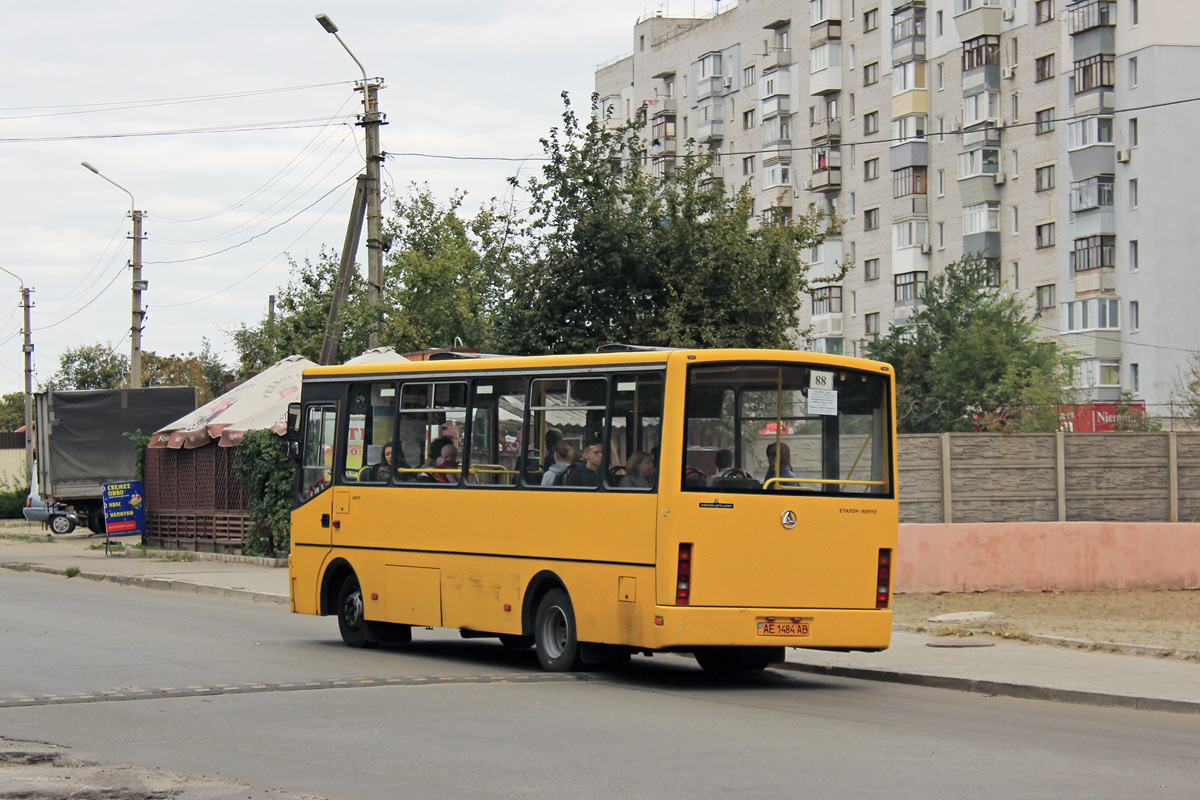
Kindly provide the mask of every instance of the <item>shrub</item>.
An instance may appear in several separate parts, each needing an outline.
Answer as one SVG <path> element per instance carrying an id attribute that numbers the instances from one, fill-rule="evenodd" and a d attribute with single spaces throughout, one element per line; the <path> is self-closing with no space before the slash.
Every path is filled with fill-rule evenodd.
<path id="1" fill-rule="evenodd" d="M 286 441 L 269 430 L 249 431 L 238 447 L 234 467 L 237 477 L 247 493 L 247 506 L 252 523 L 243 547 L 245 555 L 270 556 L 287 552 L 290 547 L 290 519 L 295 468 L 286 456 Z"/>

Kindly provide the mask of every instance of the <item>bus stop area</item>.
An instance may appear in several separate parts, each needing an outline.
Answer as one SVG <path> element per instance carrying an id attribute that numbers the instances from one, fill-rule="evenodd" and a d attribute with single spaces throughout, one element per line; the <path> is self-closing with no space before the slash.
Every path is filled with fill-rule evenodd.
<path id="1" fill-rule="evenodd" d="M 843 677 L 883 681 L 1002 696 L 1200 714 L 1200 661 L 1196 658 L 1162 658 L 1147 654 L 1154 648 L 1130 648 L 1130 653 L 1094 648 L 1081 641 L 1074 647 L 1004 639 L 987 635 L 937 636 L 919 630 L 895 630 L 889 650 L 878 653 L 837 653 L 788 648 L 784 669 Z M 106 554 L 105 537 L 81 533 L 51 538 L 26 535 L 37 531 L 30 526 L 11 525 L 0 539 L 0 567 L 64 576 L 77 572 L 73 579 L 104 580 L 128 586 L 276 604 L 287 614 L 288 597 L 286 561 L 219 554 L 144 552 L 136 548 L 139 536 L 112 537 L 110 552 Z M 336 622 L 330 617 L 330 638 L 337 637 Z"/>

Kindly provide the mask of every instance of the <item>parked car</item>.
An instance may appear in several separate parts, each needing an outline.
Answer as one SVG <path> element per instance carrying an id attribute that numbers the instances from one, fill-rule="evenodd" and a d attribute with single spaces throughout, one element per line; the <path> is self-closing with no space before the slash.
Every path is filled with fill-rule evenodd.
<path id="1" fill-rule="evenodd" d="M 35 491 L 31 491 L 22 512 L 26 521 L 47 523 L 54 534 L 69 534 L 76 528 L 78 521 L 76 514 L 62 503 L 47 504 Z"/>

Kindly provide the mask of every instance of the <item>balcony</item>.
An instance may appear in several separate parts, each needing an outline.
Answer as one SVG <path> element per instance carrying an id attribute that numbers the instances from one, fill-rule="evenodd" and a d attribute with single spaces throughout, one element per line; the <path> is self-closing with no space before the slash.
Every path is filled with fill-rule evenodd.
<path id="1" fill-rule="evenodd" d="M 1002 30 L 1004 12 L 998 0 L 957 0 L 954 18 L 955 26 L 961 41 L 967 41 L 984 35 L 999 36 Z"/>
<path id="2" fill-rule="evenodd" d="M 701 186 L 707 188 L 719 181 L 724 182 L 724 167 L 721 163 L 714 162 L 709 166 L 708 175 L 700 179 Z"/>
<path id="3" fill-rule="evenodd" d="M 1089 294 L 1104 293 L 1115 293 L 1115 269 L 1108 267 L 1102 267 L 1093 269 L 1074 271 L 1074 278 L 1075 292 L 1077 296 Z"/>
<path id="4" fill-rule="evenodd" d="M 658 157 L 670 155 L 675 155 L 677 151 L 677 137 L 672 136 L 652 139 L 649 144 L 648 152 L 651 157 Z"/>
<path id="5" fill-rule="evenodd" d="M 724 138 L 723 131 L 723 119 L 702 120 L 697 126 L 697 132 L 696 136 L 697 140 L 702 142 L 709 141 L 720 140 Z"/>
<path id="6" fill-rule="evenodd" d="M 810 88 L 810 94 L 815 96 L 839 93 L 842 89 L 842 71 L 840 65 L 830 66 L 809 75 Z"/>
<path id="7" fill-rule="evenodd" d="M 906 196 L 894 200 L 893 211 L 893 220 L 898 221 L 915 217 L 928 217 L 928 197 L 924 194 Z"/>
<path id="8" fill-rule="evenodd" d="M 842 130 L 841 121 L 835 118 L 816 121 L 811 127 L 811 137 L 813 142 L 819 142 L 829 140 L 840 140 L 842 135 Z"/>
<path id="9" fill-rule="evenodd" d="M 812 26 L 810 30 L 810 47 L 816 47 L 829 41 L 838 41 L 842 39 L 842 24 L 840 20 L 825 20 Z"/>
<path id="10" fill-rule="evenodd" d="M 764 120 L 768 118 L 780 115 L 785 115 L 790 113 L 790 95 L 786 94 L 776 94 L 762 100 L 761 112 L 761 116 Z"/>
<path id="11" fill-rule="evenodd" d="M 844 319 L 841 313 L 833 314 L 834 313 L 826 314 L 814 315 L 811 320 L 811 336 L 816 337 L 839 336 L 843 334 Z"/>
<path id="12" fill-rule="evenodd" d="M 812 191 L 833 192 L 840 191 L 842 186 L 841 167 L 830 167 L 814 172 L 808 186 Z"/>
<path id="13" fill-rule="evenodd" d="M 725 77 L 717 75 L 699 79 L 697 83 L 697 98 L 702 99 L 708 97 L 717 96 L 721 95 L 725 87 Z"/>
<path id="14" fill-rule="evenodd" d="M 676 98 L 660 96 L 650 101 L 649 110 L 652 117 L 656 117 L 666 114 L 676 114 L 677 105 Z"/>
<path id="15" fill-rule="evenodd" d="M 762 67 L 763 73 L 775 69 L 784 69 L 791 66 L 793 62 L 792 50 L 789 48 L 773 48 L 766 53 Z"/>

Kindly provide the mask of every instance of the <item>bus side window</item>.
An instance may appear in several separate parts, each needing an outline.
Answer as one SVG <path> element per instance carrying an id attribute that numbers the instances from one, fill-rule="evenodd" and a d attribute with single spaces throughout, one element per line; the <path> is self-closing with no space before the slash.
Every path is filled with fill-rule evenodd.
<path id="1" fill-rule="evenodd" d="M 580 457 L 586 448 L 603 441 L 606 411 L 607 379 L 590 377 L 582 378 L 534 379 L 531 390 L 528 456 L 541 458 L 540 471 L 534 472 L 527 467 L 524 480 L 526 486 L 594 488 L 602 483 L 603 465 L 584 473 L 589 468 Z M 550 449 L 555 441 L 565 441 L 575 453 L 576 461 L 568 466 L 562 477 L 544 478 L 547 472 L 564 470 L 555 466 L 555 459 Z"/>
<path id="2" fill-rule="evenodd" d="M 660 372 L 635 375 L 618 375 L 613 378 L 609 431 L 607 484 L 611 488 L 651 491 L 657 487 L 658 460 L 661 435 L 663 397 L 663 376 Z"/>
<path id="3" fill-rule="evenodd" d="M 470 427 L 464 444 L 470 444 L 466 467 L 468 483 L 474 485 L 497 486 L 515 486 L 521 465 L 522 435 L 527 395 L 526 379 L 522 378 L 476 380 L 472 388 Z"/>
<path id="4" fill-rule="evenodd" d="M 336 408 L 331 405 L 311 405 L 306 409 L 302 443 L 302 463 L 301 500 L 305 500 L 321 493 L 331 484 L 336 426 Z"/>
<path id="5" fill-rule="evenodd" d="M 396 385 L 389 383 L 353 383 L 349 388 L 349 397 L 342 465 L 344 482 L 387 483 L 402 476 L 395 473 L 397 469 L 407 467 L 402 446 L 398 451 L 394 443 L 396 412 Z"/>
<path id="6" fill-rule="evenodd" d="M 406 383 L 401 388 L 398 440 L 412 467 L 397 469 L 398 479 L 415 481 L 424 484 L 457 485 L 461 478 L 463 459 L 460 455 L 464 442 L 460 441 L 466 426 L 466 408 L 467 386 L 465 382 L 445 382 L 441 383 Z"/>

